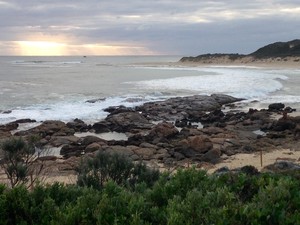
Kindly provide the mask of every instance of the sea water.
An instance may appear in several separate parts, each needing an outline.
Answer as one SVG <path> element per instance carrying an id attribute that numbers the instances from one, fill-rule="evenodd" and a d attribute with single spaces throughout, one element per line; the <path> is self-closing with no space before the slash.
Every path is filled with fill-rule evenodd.
<path id="1" fill-rule="evenodd" d="M 241 66 L 203 66 L 199 67 L 181 66 L 174 64 L 181 58 L 177 56 L 155 56 L 99 57 L 95 56 L 79 57 L 0 57 L 0 125 L 19 119 L 28 118 L 39 121 L 50 120 L 61 120 L 66 122 L 78 118 L 90 123 L 106 118 L 107 113 L 102 110 L 108 107 L 121 105 L 134 107 L 145 102 L 162 100 L 176 96 L 185 96 L 197 94 L 204 94 L 209 95 L 215 93 L 227 94 L 244 99 L 249 102 L 255 100 L 265 104 L 280 102 L 293 106 L 300 106 L 300 93 L 299 89 L 300 79 L 300 69 L 265 68 Z"/>

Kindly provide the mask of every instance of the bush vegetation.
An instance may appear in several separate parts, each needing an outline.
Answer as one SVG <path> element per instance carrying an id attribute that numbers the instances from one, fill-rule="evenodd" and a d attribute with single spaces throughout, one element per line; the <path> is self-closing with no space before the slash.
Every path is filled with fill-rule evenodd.
<path id="1" fill-rule="evenodd" d="M 29 187 L 33 186 L 38 179 L 44 168 L 44 163 L 38 162 L 39 156 L 37 149 L 42 152 L 42 149 L 36 147 L 37 139 L 38 138 L 31 136 L 27 142 L 21 138 L 15 138 L 9 139 L 3 142 L 0 147 L 3 155 L 0 162 L 0 166 L 3 170 L 6 175 L 11 187 L 14 187 L 21 184 L 26 185 Z"/>
<path id="2" fill-rule="evenodd" d="M 151 224 L 164 225 L 180 225 L 184 224 L 191 225 L 209 224 L 224 225 L 228 224 L 241 225 L 291 225 L 300 224 L 300 185 L 299 172 L 281 174 L 253 173 L 248 169 L 240 173 L 230 173 L 209 175 L 205 172 L 193 168 L 185 170 L 179 170 L 173 175 L 164 173 L 159 175 L 158 171 L 147 168 L 143 163 L 135 164 L 123 155 L 99 153 L 93 158 L 84 158 L 78 169 L 78 181 L 76 185 L 65 185 L 57 183 L 50 185 L 36 185 L 29 189 L 24 182 L 15 183 L 11 188 L 0 184 L 0 225 L 18 224 L 23 225 L 32 224 L 55 225 L 98 224 L 112 224 L 147 225 Z M 4 161 L 7 165 L 18 165 L 19 161 L 23 164 L 27 154 L 32 155 L 32 148 L 28 149 L 26 144 L 20 140 L 14 140 L 3 145 L 4 150 L 9 150 L 6 154 L 19 155 L 20 157 L 11 158 L 12 162 Z M 27 178 L 22 175 L 19 179 Z M 20 154 L 25 151 L 25 155 Z"/>
<path id="3" fill-rule="evenodd" d="M 202 171 L 194 169 L 180 170 L 175 175 L 161 174 L 158 180 L 152 185 L 142 181 L 134 183 L 134 188 L 121 184 L 109 179 L 103 185 L 100 189 L 91 187 L 75 185 L 66 186 L 58 183 L 51 185 L 37 186 L 31 191 L 21 185 L 10 189 L 2 185 L 0 189 L 0 224 L 108 224 L 166 224 L 170 225 L 195 224 L 221 224 L 250 225 L 273 224 L 300 224 L 300 180 L 292 175 L 267 174 L 249 175 L 243 173 L 237 174 L 209 175 Z"/>

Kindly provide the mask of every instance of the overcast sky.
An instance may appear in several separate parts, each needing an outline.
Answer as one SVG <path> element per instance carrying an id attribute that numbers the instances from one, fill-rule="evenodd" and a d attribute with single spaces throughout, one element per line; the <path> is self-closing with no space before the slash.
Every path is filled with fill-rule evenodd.
<path id="1" fill-rule="evenodd" d="M 278 41 L 287 41 L 300 38 L 300 0 L 261 0 L 243 1 L 239 0 L 217 1 L 195 0 L 65 0 L 0 0 L 0 55 L 100 55 L 115 54 L 119 55 L 146 54 L 193 55 L 208 53 L 251 53 L 261 46 Z"/>

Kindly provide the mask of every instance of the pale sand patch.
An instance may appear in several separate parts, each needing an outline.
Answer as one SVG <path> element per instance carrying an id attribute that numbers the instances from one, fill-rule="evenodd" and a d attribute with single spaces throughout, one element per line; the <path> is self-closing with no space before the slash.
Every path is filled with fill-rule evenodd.
<path id="1" fill-rule="evenodd" d="M 277 57 L 277 58 L 256 59 L 250 56 L 239 59 L 233 60 L 230 59 L 226 56 L 222 57 L 214 58 L 210 59 L 206 59 L 199 61 L 195 62 L 189 61 L 173 63 L 173 65 L 182 66 L 247 66 L 271 68 L 287 68 L 300 69 L 300 57 L 291 57 L 281 58 Z"/>
<path id="2" fill-rule="evenodd" d="M 263 152 L 262 157 L 262 167 L 261 165 L 261 161 L 260 152 L 257 152 L 249 154 L 238 154 L 227 157 L 223 162 L 217 164 L 212 168 L 208 169 L 208 173 L 212 173 L 216 170 L 222 167 L 228 167 L 229 169 L 233 169 L 242 167 L 247 165 L 251 165 L 255 167 L 260 171 L 262 168 L 266 166 L 274 163 L 277 161 L 290 161 L 295 163 L 300 164 L 300 148 L 296 149 L 298 150 L 284 149 L 278 149 L 271 152 Z"/>

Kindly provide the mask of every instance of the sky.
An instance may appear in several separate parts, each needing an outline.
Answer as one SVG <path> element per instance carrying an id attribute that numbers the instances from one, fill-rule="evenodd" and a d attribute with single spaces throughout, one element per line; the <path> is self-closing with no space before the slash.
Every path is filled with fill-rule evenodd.
<path id="1" fill-rule="evenodd" d="M 248 54 L 267 44 L 279 41 L 287 41 L 300 38 L 300 0 L 260 0 L 244 1 L 238 0 L 216 1 L 194 0 L 62 0 L 0 0 L 0 55 L 170 55 L 193 56 L 209 53 L 233 53 Z"/>

